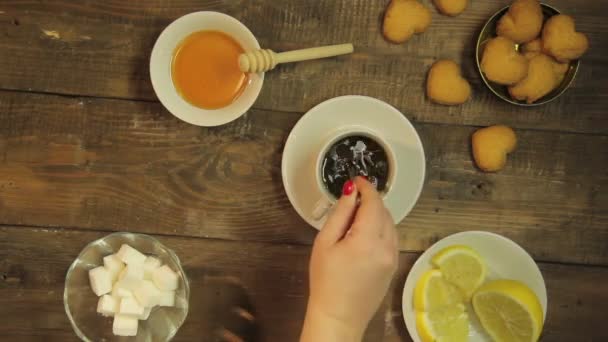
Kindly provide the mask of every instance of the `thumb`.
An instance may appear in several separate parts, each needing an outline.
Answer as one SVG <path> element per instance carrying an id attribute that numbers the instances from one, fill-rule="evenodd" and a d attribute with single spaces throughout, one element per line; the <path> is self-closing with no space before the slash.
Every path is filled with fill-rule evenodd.
<path id="1" fill-rule="evenodd" d="M 317 238 L 322 244 L 332 245 L 342 239 L 350 227 L 357 209 L 357 199 L 358 191 L 355 184 L 351 179 L 344 184 L 342 196 L 334 206 Z"/>

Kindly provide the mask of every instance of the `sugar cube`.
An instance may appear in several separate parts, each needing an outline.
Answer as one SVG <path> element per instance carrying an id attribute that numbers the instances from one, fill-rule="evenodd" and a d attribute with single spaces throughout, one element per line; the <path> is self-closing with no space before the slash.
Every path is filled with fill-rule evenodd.
<path id="1" fill-rule="evenodd" d="M 141 305 L 133 298 L 125 297 L 127 298 L 123 298 L 120 302 L 119 311 L 120 314 L 138 316 L 143 314 L 144 312 L 144 307 Z"/>
<path id="2" fill-rule="evenodd" d="M 167 291 L 176 290 L 178 286 L 179 279 L 178 274 L 173 271 L 169 266 L 165 265 L 158 268 L 153 271 L 153 279 L 154 283 L 160 290 Z"/>
<path id="3" fill-rule="evenodd" d="M 152 282 L 147 280 L 143 280 L 137 288 L 133 292 L 134 296 L 141 305 L 145 307 L 152 307 L 159 304 L 159 300 L 161 292 Z"/>
<path id="4" fill-rule="evenodd" d="M 143 280 L 144 272 L 142 265 L 136 265 L 130 264 L 132 265 L 127 265 L 120 274 L 119 279 L 120 280 L 125 280 L 123 279 L 132 280 Z"/>
<path id="5" fill-rule="evenodd" d="M 146 258 L 146 256 L 134 248 L 126 244 L 123 244 L 117 253 L 117 255 L 122 261 L 128 265 L 136 265 L 134 264 L 142 265 Z"/>
<path id="6" fill-rule="evenodd" d="M 160 292 L 159 301 L 159 306 L 171 307 L 175 306 L 175 291 L 162 291 Z"/>
<path id="7" fill-rule="evenodd" d="M 115 336 L 137 336 L 139 320 L 148 320 L 155 306 L 171 307 L 175 306 L 176 300 L 175 290 L 179 287 L 179 274 L 173 271 L 169 266 L 165 265 L 156 257 L 145 255 L 128 245 L 124 243 L 117 253 L 103 257 L 103 265 L 89 270 L 89 279 L 92 290 L 99 297 L 97 305 L 97 312 L 106 317 L 114 317 L 112 330 Z"/>
<path id="8" fill-rule="evenodd" d="M 161 261 L 158 259 L 154 257 L 150 256 L 148 256 L 144 262 L 143 266 L 144 270 L 144 279 L 151 280 L 152 280 L 152 274 L 155 269 L 161 266 Z"/>
<path id="9" fill-rule="evenodd" d="M 137 317 L 121 314 L 116 314 L 114 318 L 113 325 L 113 331 L 114 335 L 121 336 L 136 336 L 138 328 L 138 321 Z"/>
<path id="10" fill-rule="evenodd" d="M 99 298 L 97 309 L 97 312 L 104 316 L 109 317 L 114 316 L 114 314 L 118 312 L 119 309 L 120 299 L 109 295 L 104 295 Z"/>
<path id="11" fill-rule="evenodd" d="M 89 270 L 89 278 L 91 287 L 94 293 L 99 296 L 109 293 L 112 289 L 112 277 L 109 271 L 102 266 L 100 266 L 93 269 Z"/>
<path id="12" fill-rule="evenodd" d="M 118 276 L 125 266 L 125 265 L 116 254 L 112 254 L 103 258 L 104 266 L 110 273 L 112 276 L 112 280 L 115 281 L 118 277 Z"/>
<path id="13" fill-rule="evenodd" d="M 143 314 L 138 316 L 137 318 L 140 320 L 147 320 L 149 317 L 152 310 L 152 307 L 146 307 L 145 309 L 144 307 L 144 312 Z"/>
<path id="14" fill-rule="evenodd" d="M 122 287 L 130 290 L 134 290 L 139 284 L 142 279 L 143 281 L 143 269 L 142 265 L 135 265 L 131 264 L 126 266 L 121 273 L 118 278 L 118 282 L 122 283 Z"/>
<path id="15" fill-rule="evenodd" d="M 130 287 L 126 286 L 122 281 L 117 281 L 114 285 L 112 289 L 112 296 L 120 298 L 131 297 L 133 297 L 133 295 Z"/>

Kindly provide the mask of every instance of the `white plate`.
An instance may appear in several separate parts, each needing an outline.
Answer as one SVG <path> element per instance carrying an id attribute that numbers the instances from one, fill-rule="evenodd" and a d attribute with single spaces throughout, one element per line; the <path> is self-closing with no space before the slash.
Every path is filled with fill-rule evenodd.
<path id="1" fill-rule="evenodd" d="M 377 99 L 364 96 L 343 96 L 328 100 L 314 107 L 300 119 L 290 133 L 283 152 L 282 163 L 282 177 L 285 190 L 291 203 L 300 216 L 313 227 L 320 229 L 325 221 L 313 219 L 312 214 L 314 206 L 322 195 L 316 182 L 315 173 L 316 158 L 321 145 L 326 141 L 327 137 L 345 129 L 359 126 L 368 131 L 377 132 L 393 150 L 395 154 L 398 172 L 391 185 L 391 189 L 384 198 L 385 204 L 396 222 L 400 222 L 413 208 L 419 197 L 423 186 L 425 174 L 425 157 L 421 141 L 415 129 L 403 114 L 388 104 Z"/>
<path id="2" fill-rule="evenodd" d="M 478 231 L 471 231 L 451 235 L 437 242 L 422 254 L 411 269 L 404 286 L 402 302 L 402 311 L 408 331 L 414 342 L 421 342 L 416 327 L 415 312 L 413 308 L 413 293 L 417 281 L 423 273 L 432 268 L 430 260 L 439 250 L 452 245 L 466 245 L 477 251 L 486 261 L 488 269 L 488 280 L 503 279 L 509 279 L 521 281 L 533 290 L 539 299 L 543 309 L 543 317 L 546 317 L 547 305 L 547 297 L 545 283 L 539 268 L 530 255 L 521 247 L 510 239 L 493 233 Z M 490 342 L 490 338 L 486 335 L 472 312 L 468 312 L 472 322 L 469 340 L 471 342 L 485 341 Z"/>
<path id="3" fill-rule="evenodd" d="M 227 106 L 216 110 L 207 110 L 192 105 L 181 97 L 173 84 L 171 73 L 171 65 L 174 52 L 183 39 L 192 33 L 204 30 L 215 30 L 224 32 L 236 40 L 246 51 L 259 49 L 260 47 L 255 37 L 248 28 L 236 19 L 228 15 L 216 12 L 203 11 L 188 14 L 179 18 L 170 24 L 160 35 L 153 48 L 150 61 L 150 74 L 153 87 L 158 98 L 167 110 L 180 119 L 191 124 L 199 126 L 218 126 L 232 121 L 244 114 L 253 104 L 259 95 L 264 79 L 264 73 L 250 74 L 249 83 L 243 92 L 234 102 Z"/>

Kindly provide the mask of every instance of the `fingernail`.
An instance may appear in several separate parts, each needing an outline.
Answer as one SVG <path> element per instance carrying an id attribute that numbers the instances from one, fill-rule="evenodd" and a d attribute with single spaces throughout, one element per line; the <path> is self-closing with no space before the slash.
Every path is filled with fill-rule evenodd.
<path id="1" fill-rule="evenodd" d="M 344 183 L 342 191 L 343 195 L 347 196 L 351 194 L 354 190 L 355 187 L 353 182 L 352 180 L 348 180 L 348 181 Z"/>

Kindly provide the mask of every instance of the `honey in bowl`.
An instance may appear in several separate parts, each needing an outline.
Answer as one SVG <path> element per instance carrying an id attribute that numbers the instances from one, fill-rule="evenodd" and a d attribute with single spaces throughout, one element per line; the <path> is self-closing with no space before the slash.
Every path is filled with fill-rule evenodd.
<path id="1" fill-rule="evenodd" d="M 218 109 L 231 104 L 244 90 L 249 80 L 248 75 L 240 70 L 237 57 L 245 51 L 235 39 L 220 31 L 200 31 L 191 34 L 182 41 L 176 49 L 172 63 L 172 79 L 177 90 L 184 99 L 193 105 L 205 109 Z"/>

